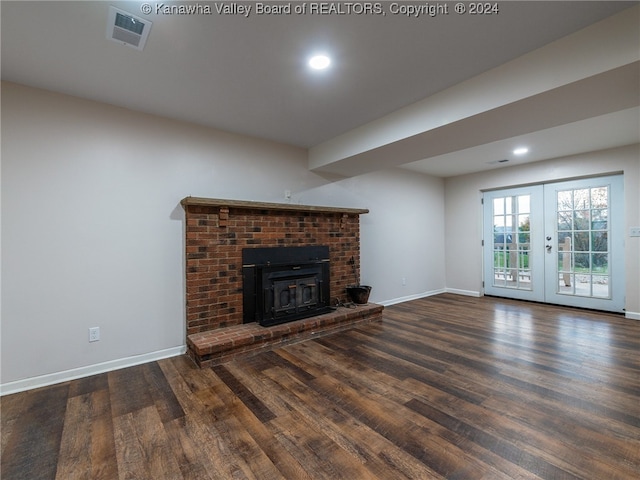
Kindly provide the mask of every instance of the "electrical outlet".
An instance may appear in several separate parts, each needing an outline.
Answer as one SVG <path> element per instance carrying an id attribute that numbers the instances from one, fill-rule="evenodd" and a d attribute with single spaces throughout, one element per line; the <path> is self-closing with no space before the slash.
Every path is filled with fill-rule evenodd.
<path id="1" fill-rule="evenodd" d="M 404 277 L 402 277 L 402 286 L 406 286 L 406 278 Z"/>
<path id="2" fill-rule="evenodd" d="M 291 197 L 291 191 L 289 190 L 285 190 L 284 193 L 284 198 L 286 199 L 290 199 Z"/>
<path id="3" fill-rule="evenodd" d="M 89 328 L 89 342 L 95 342 L 100 340 L 100 327 L 93 327 Z"/>

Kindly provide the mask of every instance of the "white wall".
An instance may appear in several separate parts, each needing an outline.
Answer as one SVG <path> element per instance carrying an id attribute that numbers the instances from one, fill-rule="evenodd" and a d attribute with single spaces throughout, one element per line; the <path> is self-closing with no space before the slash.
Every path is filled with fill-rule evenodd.
<path id="1" fill-rule="evenodd" d="M 361 243 L 363 262 L 361 275 L 363 283 L 377 286 L 377 279 L 386 279 L 379 293 L 373 290 L 371 298 L 382 303 L 394 303 L 389 299 L 405 300 L 445 290 L 445 265 L 443 253 L 445 249 L 444 220 L 444 181 L 437 178 L 413 175 L 412 171 L 387 170 L 357 177 L 353 181 L 355 190 L 379 192 L 369 199 L 370 214 L 361 218 Z M 360 183 L 359 178 L 365 179 L 366 183 Z"/>
<path id="2" fill-rule="evenodd" d="M 2 82 L 2 224 L 1 385 L 4 393 L 179 353 L 184 347 L 183 211 L 178 201 L 189 196 L 284 202 L 284 190 L 291 190 L 294 203 L 366 208 L 372 212 L 361 217 L 362 281 L 373 285 L 371 300 L 391 304 L 400 297 L 417 296 L 444 288 L 444 260 L 438 252 L 444 251 L 443 181 L 431 177 L 393 170 L 347 179 L 330 179 L 308 171 L 306 150 L 228 133 L 14 84 Z M 88 344 L 88 327 L 100 326 L 102 340 Z"/>
<path id="3" fill-rule="evenodd" d="M 361 255 L 362 261 L 361 282 L 373 286 L 370 301 L 387 305 L 443 291 L 444 287 L 445 269 L 443 252 L 445 248 L 444 231 L 444 180 L 399 169 L 389 169 L 339 181 L 334 184 L 305 192 L 302 203 L 323 204 L 323 197 L 338 198 L 367 199 L 359 202 L 371 212 L 361 217 Z"/>
<path id="4" fill-rule="evenodd" d="M 628 236 L 629 227 L 640 226 L 640 144 L 625 147 L 499 169 L 481 173 L 450 178 L 445 181 L 445 229 L 447 241 L 446 256 L 446 288 L 475 292 L 482 291 L 482 207 L 480 203 L 482 190 L 536 183 L 623 171 L 625 195 L 625 228 L 626 312 L 635 319 L 640 314 L 640 238 Z"/>

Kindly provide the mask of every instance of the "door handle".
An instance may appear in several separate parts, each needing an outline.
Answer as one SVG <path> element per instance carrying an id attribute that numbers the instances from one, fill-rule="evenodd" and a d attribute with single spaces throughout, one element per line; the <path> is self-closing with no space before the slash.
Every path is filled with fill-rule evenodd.
<path id="1" fill-rule="evenodd" d="M 552 245 L 548 244 L 547 243 L 546 248 L 547 252 L 551 252 L 552 248 Z"/>

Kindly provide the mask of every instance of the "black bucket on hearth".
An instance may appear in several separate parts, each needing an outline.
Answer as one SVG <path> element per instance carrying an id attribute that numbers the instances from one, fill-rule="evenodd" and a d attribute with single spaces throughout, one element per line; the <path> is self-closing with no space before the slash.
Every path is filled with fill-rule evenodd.
<path id="1" fill-rule="evenodd" d="M 372 287 L 364 285 L 352 285 L 346 287 L 347 293 L 351 301 L 356 304 L 367 304 L 370 292 Z"/>

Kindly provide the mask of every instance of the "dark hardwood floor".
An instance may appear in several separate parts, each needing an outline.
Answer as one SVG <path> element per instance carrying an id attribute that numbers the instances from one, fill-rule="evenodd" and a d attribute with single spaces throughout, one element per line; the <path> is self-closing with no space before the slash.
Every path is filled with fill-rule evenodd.
<path id="1" fill-rule="evenodd" d="M 1 398 L 2 480 L 35 479 L 420 479 L 640 479 L 640 322 L 614 315 L 491 298 L 472 298 L 445 294 L 385 308 L 384 321 L 207 369 L 198 369 L 185 357 L 177 357 Z"/>

